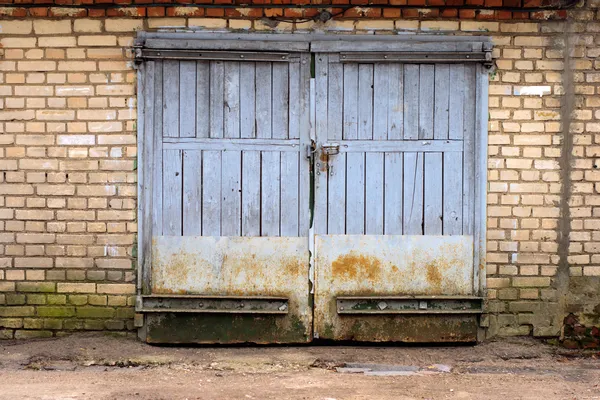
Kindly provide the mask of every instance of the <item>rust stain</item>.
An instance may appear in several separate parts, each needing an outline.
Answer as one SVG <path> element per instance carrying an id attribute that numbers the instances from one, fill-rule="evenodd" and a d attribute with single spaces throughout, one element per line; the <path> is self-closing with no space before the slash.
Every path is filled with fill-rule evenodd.
<path id="1" fill-rule="evenodd" d="M 426 267 L 427 270 L 426 273 L 427 280 L 429 283 L 437 288 L 440 288 L 442 283 L 442 275 L 436 265 L 430 264 L 429 263 Z"/>
<path id="2" fill-rule="evenodd" d="M 326 172 L 328 168 L 328 155 L 323 152 L 321 152 L 319 158 L 320 163 L 320 167 L 319 168 L 321 172 Z"/>
<path id="3" fill-rule="evenodd" d="M 357 252 L 351 251 L 350 253 L 339 256 L 332 264 L 332 276 L 352 280 L 359 278 L 365 279 L 371 282 L 375 282 L 380 278 L 382 266 L 380 260 L 374 256 L 358 254 Z"/>

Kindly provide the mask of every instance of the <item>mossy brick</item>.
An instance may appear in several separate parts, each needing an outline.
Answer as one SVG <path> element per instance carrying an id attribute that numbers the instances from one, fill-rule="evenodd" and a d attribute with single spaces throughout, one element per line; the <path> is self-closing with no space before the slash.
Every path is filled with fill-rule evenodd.
<path id="1" fill-rule="evenodd" d="M 6 296 L 4 294 L 0 294 L 0 305 L 5 304 L 6 304 Z"/>
<path id="2" fill-rule="evenodd" d="M 25 305 L 26 303 L 26 296 L 22 294 L 10 294 L 6 296 L 6 304 L 9 305 Z"/>
<path id="3" fill-rule="evenodd" d="M 51 293 L 56 291 L 56 287 L 55 283 L 49 282 L 17 282 L 16 289 L 17 292 L 28 292 L 47 293 Z"/>
<path id="4" fill-rule="evenodd" d="M 107 296 L 103 295 L 89 295 L 88 298 L 88 304 L 98 306 L 106 306 L 107 304 Z"/>
<path id="5" fill-rule="evenodd" d="M 8 329 L 0 329 L 0 340 L 3 339 L 13 339 L 13 332 L 15 331 Z"/>
<path id="6" fill-rule="evenodd" d="M 52 305 L 63 305 L 67 303 L 66 295 L 48 295 L 47 298 L 47 304 Z"/>
<path id="7" fill-rule="evenodd" d="M 123 319 L 133 319 L 135 314 L 135 309 L 130 307 L 126 307 L 128 308 L 118 308 L 116 314 L 116 318 Z"/>
<path id="8" fill-rule="evenodd" d="M 125 296 L 108 296 L 108 305 L 111 306 L 126 306 L 127 304 L 127 297 Z"/>
<path id="9" fill-rule="evenodd" d="M 87 304 L 88 299 L 88 295 L 69 295 L 68 298 L 68 302 L 69 304 L 78 305 L 83 305 Z"/>
<path id="10" fill-rule="evenodd" d="M 43 327 L 43 321 L 42 319 L 34 318 L 28 318 L 24 319 L 24 326 L 22 326 L 26 329 L 42 329 Z"/>
<path id="11" fill-rule="evenodd" d="M 125 325 L 124 321 L 120 320 L 107 320 L 109 321 L 105 321 L 105 328 L 108 330 L 122 330 L 124 329 Z"/>
<path id="12" fill-rule="evenodd" d="M 63 329 L 70 330 L 80 330 L 84 329 L 84 321 L 80 320 L 72 319 L 65 319 L 63 325 Z"/>
<path id="13" fill-rule="evenodd" d="M 104 321 L 102 320 L 85 320 L 84 323 L 84 329 L 87 330 L 104 330 Z"/>
<path id="14" fill-rule="evenodd" d="M 52 331 L 42 330 L 17 330 L 14 334 L 14 338 L 17 339 L 22 339 L 43 338 L 48 338 L 53 336 L 53 335 Z"/>
<path id="15" fill-rule="evenodd" d="M 63 324 L 63 320 L 59 319 L 44 319 L 43 321 L 43 325 L 44 329 L 50 329 L 57 330 L 62 329 Z"/>
<path id="16" fill-rule="evenodd" d="M 0 307 L 0 317 L 24 317 L 33 316 L 36 308 L 29 306 L 6 306 L 4 307 Z"/>
<path id="17" fill-rule="evenodd" d="M 41 317 L 64 318 L 71 317 L 75 316 L 76 312 L 75 311 L 75 307 L 63 306 L 65 307 L 55 306 L 38 306 L 37 309 L 37 315 Z"/>
<path id="18" fill-rule="evenodd" d="M 115 308 L 97 307 L 77 307 L 77 317 L 82 318 L 95 318 L 110 319 L 114 318 L 115 314 Z"/>
<path id="19" fill-rule="evenodd" d="M 26 297 L 27 304 L 36 305 L 43 305 L 47 303 L 47 300 L 46 295 L 42 294 L 28 294 Z"/>
<path id="20" fill-rule="evenodd" d="M 22 328 L 23 324 L 23 320 L 19 318 L 0 318 L 0 328 L 11 328 L 15 329 Z"/>

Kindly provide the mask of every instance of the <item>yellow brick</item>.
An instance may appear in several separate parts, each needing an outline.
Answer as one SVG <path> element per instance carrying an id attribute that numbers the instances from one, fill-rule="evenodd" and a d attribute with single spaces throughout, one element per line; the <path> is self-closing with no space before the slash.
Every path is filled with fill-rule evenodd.
<path id="1" fill-rule="evenodd" d="M 128 32 L 135 31 L 143 29 L 143 20 L 139 19 L 114 19 L 110 18 L 105 20 L 105 28 L 107 32 Z"/>
<path id="2" fill-rule="evenodd" d="M 359 20 L 356 24 L 356 29 L 361 30 L 394 30 L 394 21 L 382 20 Z"/>
<path id="3" fill-rule="evenodd" d="M 74 22 L 74 31 L 84 33 L 94 33 L 101 32 L 102 25 L 102 21 L 94 19 L 76 19 Z"/>
<path id="4" fill-rule="evenodd" d="M 225 28 L 227 25 L 227 20 L 223 19 L 215 18 L 190 18 L 188 21 L 188 26 L 191 27 L 216 28 Z M 152 26 L 161 22 L 159 21 L 154 22 L 151 18 L 149 24 L 151 28 L 158 27 L 160 26 Z M 172 22 L 177 22 L 176 20 Z"/>
<path id="5" fill-rule="evenodd" d="M 117 43 L 116 36 L 112 35 L 90 35 L 86 36 L 78 36 L 78 46 L 115 46 Z"/>
<path id="6" fill-rule="evenodd" d="M 66 34 L 71 33 L 71 20 L 70 19 L 66 20 L 55 21 L 49 20 L 35 20 L 33 23 L 34 32 L 37 34 L 47 35 L 45 34 Z"/>
<path id="7" fill-rule="evenodd" d="M 426 30 L 435 31 L 455 31 L 459 29 L 459 23 L 454 21 L 422 21 L 421 24 L 421 30 L 428 31 Z"/>
<path id="8" fill-rule="evenodd" d="M 461 21 L 460 27 L 462 31 L 472 31 L 489 32 L 493 32 L 498 31 L 499 27 L 499 23 L 495 22 L 468 21 Z"/>

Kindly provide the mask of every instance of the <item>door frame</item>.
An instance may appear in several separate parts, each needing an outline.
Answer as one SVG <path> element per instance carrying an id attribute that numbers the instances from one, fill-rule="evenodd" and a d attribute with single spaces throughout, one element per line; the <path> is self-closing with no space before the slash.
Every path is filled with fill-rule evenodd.
<path id="1" fill-rule="evenodd" d="M 136 312 L 140 312 L 142 308 L 142 295 L 150 293 L 152 226 L 152 165 L 144 165 L 152 158 L 154 135 L 146 129 L 154 112 L 152 103 L 144 100 L 154 98 L 150 67 L 144 60 L 155 59 L 194 59 L 194 51 L 221 52 L 228 59 L 237 59 L 239 52 L 253 52 L 258 59 L 263 56 L 285 56 L 286 52 L 317 53 L 345 53 L 349 56 L 364 60 L 388 52 L 399 62 L 412 63 L 451 62 L 462 62 L 477 63 L 476 100 L 476 130 L 474 146 L 474 197 L 474 292 L 484 298 L 486 294 L 486 229 L 488 94 L 488 80 L 485 72 L 492 64 L 492 43 L 490 37 L 482 36 L 398 35 L 269 34 L 214 32 L 210 33 L 191 33 L 139 32 L 134 45 L 135 64 L 137 68 L 137 125 L 138 217 L 137 250 Z M 315 81 L 313 76 L 310 80 L 310 121 L 302 122 L 301 129 L 309 129 L 311 139 L 315 144 Z M 309 234 L 309 250 L 311 255 L 308 265 L 309 281 L 314 282 L 314 235 L 311 224 Z M 311 153 L 311 141 L 301 141 L 301 155 Z M 143 328 L 143 318 L 137 317 L 135 326 Z M 432 53 L 439 57 L 432 58 Z"/>

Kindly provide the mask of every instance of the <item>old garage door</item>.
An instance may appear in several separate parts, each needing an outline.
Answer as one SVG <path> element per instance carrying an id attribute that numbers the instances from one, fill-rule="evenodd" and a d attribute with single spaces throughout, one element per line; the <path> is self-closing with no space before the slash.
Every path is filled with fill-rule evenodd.
<path id="1" fill-rule="evenodd" d="M 485 145 L 486 74 L 483 65 L 489 53 L 484 40 L 462 40 L 438 43 L 428 38 L 407 40 L 354 37 L 352 41 L 291 35 L 142 34 L 138 39 L 139 85 L 139 225 L 139 294 L 136 308 L 142 317 L 140 334 L 148 341 L 169 343 L 304 342 L 319 338 L 376 341 L 474 341 L 483 291 L 479 253 L 483 248 Z"/>

